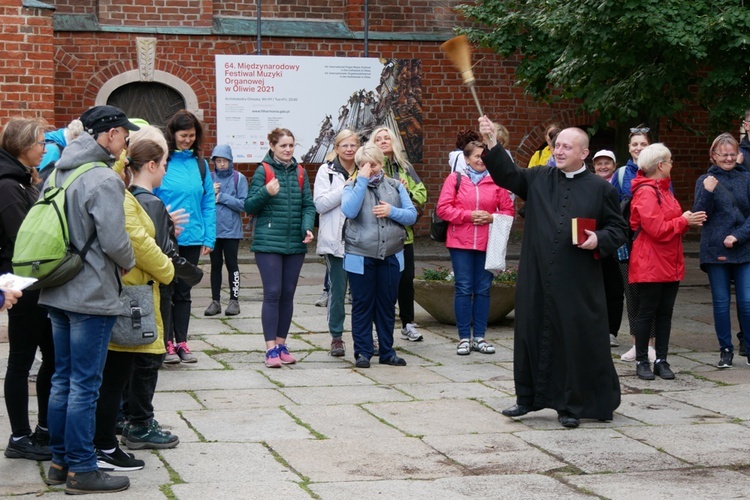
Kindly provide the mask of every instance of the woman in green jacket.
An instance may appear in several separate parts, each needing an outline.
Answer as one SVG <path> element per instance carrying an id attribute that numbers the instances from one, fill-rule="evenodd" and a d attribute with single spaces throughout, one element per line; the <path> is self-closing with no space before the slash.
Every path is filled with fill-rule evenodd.
<path id="1" fill-rule="evenodd" d="M 245 211 L 256 219 L 251 251 L 256 253 L 256 261 L 261 277 L 264 293 L 261 318 L 266 346 L 266 366 L 275 368 L 285 364 L 292 364 L 297 361 L 289 352 L 286 342 L 293 313 L 293 301 L 307 246 L 313 239 L 312 229 L 314 224 L 315 208 L 306 172 L 293 157 L 295 141 L 292 131 L 278 127 L 268 134 L 270 149 L 264 160 L 255 171 L 245 204 Z"/>

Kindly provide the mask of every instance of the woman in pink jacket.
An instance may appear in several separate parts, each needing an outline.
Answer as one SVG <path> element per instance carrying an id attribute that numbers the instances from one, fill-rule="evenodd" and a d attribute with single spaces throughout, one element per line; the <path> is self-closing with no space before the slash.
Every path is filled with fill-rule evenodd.
<path id="1" fill-rule="evenodd" d="M 513 203 L 507 191 L 497 186 L 490 177 L 482 160 L 485 146 L 482 142 L 474 141 L 465 146 L 464 153 L 467 165 L 465 169 L 451 173 L 444 183 L 437 205 L 437 215 L 449 223 L 446 245 L 450 252 L 455 279 L 454 309 L 460 341 L 457 347 L 457 355 L 468 355 L 472 350 L 487 354 L 495 353 L 495 348 L 484 339 L 489 311 L 490 291 L 493 275 L 485 269 L 485 260 L 490 224 L 493 220 L 493 214 L 514 215 Z"/>
<path id="2" fill-rule="evenodd" d="M 632 326 L 636 343 L 636 374 L 640 379 L 653 380 L 656 374 L 663 379 L 675 379 L 667 359 L 673 309 L 680 282 L 684 276 L 684 260 L 682 238 L 690 226 L 700 226 L 706 219 L 705 212 L 683 212 L 680 205 L 670 190 L 670 177 L 672 166 L 671 152 L 661 142 L 647 146 L 641 151 L 638 160 L 639 170 L 631 185 L 632 194 L 630 224 L 634 235 L 629 267 L 628 283 L 637 285 L 640 301 L 637 315 Z M 656 358 L 652 372 L 648 356 L 648 346 L 652 323 L 655 323 L 655 348 Z"/>

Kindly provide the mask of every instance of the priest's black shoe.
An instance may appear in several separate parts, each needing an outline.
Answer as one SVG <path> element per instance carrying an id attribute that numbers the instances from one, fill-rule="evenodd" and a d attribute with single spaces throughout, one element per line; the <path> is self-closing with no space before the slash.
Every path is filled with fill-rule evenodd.
<path id="1" fill-rule="evenodd" d="M 580 421 L 578 418 L 571 414 L 566 412 L 558 412 L 558 420 L 563 427 L 570 428 L 575 428 L 579 427 Z"/>
<path id="2" fill-rule="evenodd" d="M 636 371 L 638 378 L 645 380 L 654 380 L 655 378 L 654 374 L 651 369 L 649 361 L 639 361 L 636 367 Z"/>
<path id="3" fill-rule="evenodd" d="M 506 416 L 511 417 L 517 417 L 522 416 L 532 411 L 534 411 L 532 407 L 517 404 L 513 406 L 502 411 L 501 413 Z"/>

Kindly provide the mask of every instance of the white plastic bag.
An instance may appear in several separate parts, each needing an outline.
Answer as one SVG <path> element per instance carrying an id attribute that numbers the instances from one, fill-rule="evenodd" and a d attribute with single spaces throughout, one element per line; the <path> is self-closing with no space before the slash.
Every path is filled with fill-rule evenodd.
<path id="1" fill-rule="evenodd" d="M 510 231 L 514 220 L 513 216 L 498 214 L 493 214 L 493 221 L 490 225 L 488 239 L 485 264 L 485 270 L 496 273 L 506 270 L 506 259 L 507 247 Z"/>

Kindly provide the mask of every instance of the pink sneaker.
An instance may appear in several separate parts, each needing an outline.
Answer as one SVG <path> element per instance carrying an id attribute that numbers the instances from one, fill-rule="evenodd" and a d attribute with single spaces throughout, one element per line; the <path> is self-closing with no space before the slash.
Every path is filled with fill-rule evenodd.
<path id="1" fill-rule="evenodd" d="M 278 344 L 276 347 L 280 359 L 282 364 L 292 364 L 296 363 L 296 359 L 290 354 L 288 349 L 285 344 Z"/>
<path id="2" fill-rule="evenodd" d="M 197 358 L 192 354 L 185 341 L 182 342 L 178 343 L 175 347 L 177 354 L 180 359 L 182 363 L 197 363 Z"/>
<path id="3" fill-rule="evenodd" d="M 279 356 L 278 348 L 274 347 L 266 351 L 265 362 L 266 367 L 273 368 L 278 368 L 282 366 L 282 362 Z"/>
<path id="4" fill-rule="evenodd" d="M 179 364 L 181 361 L 180 357 L 178 356 L 174 345 L 172 341 L 168 341 L 166 347 L 166 354 L 165 358 L 163 362 L 166 364 Z"/>

